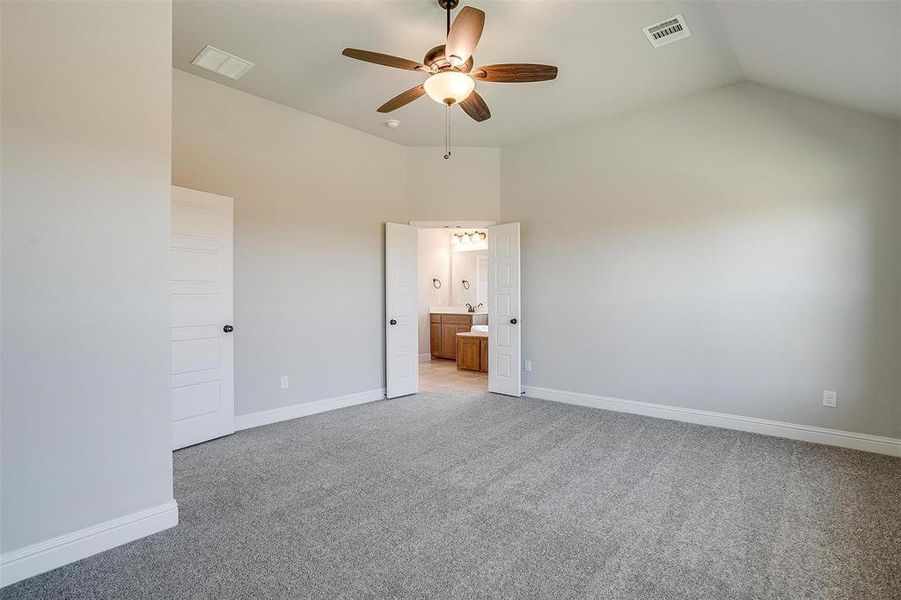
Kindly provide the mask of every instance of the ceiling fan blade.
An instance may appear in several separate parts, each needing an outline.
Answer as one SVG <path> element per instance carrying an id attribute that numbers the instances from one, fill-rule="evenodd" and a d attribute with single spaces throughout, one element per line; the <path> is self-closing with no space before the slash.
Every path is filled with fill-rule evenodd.
<path id="1" fill-rule="evenodd" d="M 407 70 L 429 70 L 422 64 L 409 60 L 389 55 L 357 49 L 351 48 L 345 48 L 342 53 L 345 56 L 359 60 L 385 66 Z"/>
<path id="2" fill-rule="evenodd" d="M 474 90 L 470 95 L 460 103 L 461 108 L 472 118 L 478 122 L 483 122 L 491 117 L 490 111 L 484 99 Z"/>
<path id="3" fill-rule="evenodd" d="M 536 82 L 552 80 L 557 77 L 558 71 L 557 66 L 523 63 L 503 64 L 481 66 L 473 70 L 471 74 L 474 78 L 489 82 L 507 83 L 530 82 Z"/>
<path id="4" fill-rule="evenodd" d="M 445 54 L 452 65 L 456 66 L 465 62 L 473 53 L 478 43 L 484 26 L 485 16 L 483 11 L 469 7 L 464 7 L 456 17 L 448 33 L 445 50 Z"/>
<path id="5" fill-rule="evenodd" d="M 411 102 L 425 94 L 425 91 L 423 85 L 419 85 L 406 91 L 391 99 L 376 110 L 381 113 L 387 113 L 395 110 Z"/>

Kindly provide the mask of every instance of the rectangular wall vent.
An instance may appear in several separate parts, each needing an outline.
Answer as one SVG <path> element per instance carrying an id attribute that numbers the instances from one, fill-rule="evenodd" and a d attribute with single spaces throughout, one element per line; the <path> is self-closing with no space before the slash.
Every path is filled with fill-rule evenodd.
<path id="1" fill-rule="evenodd" d="M 208 45 L 193 59 L 192 64 L 197 66 L 224 76 L 237 80 L 255 66 L 253 63 L 229 53 Z"/>
<path id="2" fill-rule="evenodd" d="M 650 42 L 655 48 L 689 37 L 691 33 L 682 15 L 678 14 L 660 23 L 644 28 L 643 31 Z"/>

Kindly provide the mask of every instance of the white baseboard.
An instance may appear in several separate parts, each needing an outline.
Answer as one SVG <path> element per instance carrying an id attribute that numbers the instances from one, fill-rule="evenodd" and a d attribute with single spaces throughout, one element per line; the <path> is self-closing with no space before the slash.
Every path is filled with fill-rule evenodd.
<path id="1" fill-rule="evenodd" d="M 178 524 L 178 508 L 175 499 L 165 503 L 140 511 L 8 552 L 0 555 L 0 586 L 6 586 L 30 577 L 172 527 Z"/>
<path id="2" fill-rule="evenodd" d="M 426 353 L 424 354 L 420 354 L 419 357 L 419 361 L 424 362 L 431 361 L 431 355 L 430 353 Z"/>
<path id="3" fill-rule="evenodd" d="M 838 430 L 730 414 L 644 402 L 530 386 L 524 386 L 525 395 L 534 398 L 601 409 L 692 423 L 841 447 L 901 457 L 901 439 Z"/>
<path id="4" fill-rule="evenodd" d="M 315 401 L 302 403 L 280 408 L 235 416 L 235 429 L 240 430 L 297 418 L 384 399 L 386 392 L 385 387 L 362 392 Z"/>

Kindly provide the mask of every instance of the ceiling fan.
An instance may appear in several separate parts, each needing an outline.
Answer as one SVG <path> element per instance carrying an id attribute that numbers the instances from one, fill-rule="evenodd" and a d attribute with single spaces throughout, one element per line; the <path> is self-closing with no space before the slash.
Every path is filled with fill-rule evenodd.
<path id="1" fill-rule="evenodd" d="M 523 63 L 501 64 L 474 67 L 473 53 L 481 36 L 485 19 L 485 12 L 471 7 L 464 7 L 451 24 L 451 11 L 458 6 L 459 0 L 438 0 L 438 4 L 447 14 L 447 42 L 428 51 L 421 63 L 389 55 L 346 47 L 341 54 L 351 58 L 390 67 L 426 73 L 430 76 L 421 84 L 401 93 L 378 108 L 378 112 L 385 113 L 393 111 L 425 95 L 447 107 L 446 139 L 447 153 L 444 158 L 449 158 L 449 107 L 458 103 L 465 113 L 479 123 L 491 118 L 490 110 L 481 95 L 474 90 L 476 81 L 499 83 L 522 83 L 552 80 L 557 76 L 557 67 L 548 65 Z"/>

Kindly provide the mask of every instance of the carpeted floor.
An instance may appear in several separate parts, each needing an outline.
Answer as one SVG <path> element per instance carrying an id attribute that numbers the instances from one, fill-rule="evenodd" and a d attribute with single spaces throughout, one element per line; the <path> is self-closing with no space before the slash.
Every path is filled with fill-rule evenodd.
<path id="1" fill-rule="evenodd" d="M 523 597 L 568 598 L 901 598 L 901 459 L 712 428 L 540 401 L 478 394 L 421 395 L 355 407 L 250 430 L 175 453 L 175 495 L 180 507 L 180 526 L 3 589 L 1 598 L 429 598 Z"/>

